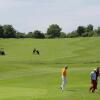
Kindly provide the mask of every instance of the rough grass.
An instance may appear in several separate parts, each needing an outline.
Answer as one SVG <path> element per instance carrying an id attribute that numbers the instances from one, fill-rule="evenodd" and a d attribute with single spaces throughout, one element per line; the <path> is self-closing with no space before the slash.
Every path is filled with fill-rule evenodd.
<path id="1" fill-rule="evenodd" d="M 68 99 L 69 100 L 99 100 L 100 96 L 100 85 L 98 85 L 98 90 L 94 94 L 89 92 L 88 90 L 90 85 L 90 79 L 89 74 L 91 70 L 97 66 L 100 66 L 100 54 L 99 56 L 100 48 L 99 44 L 100 42 L 100 38 L 94 37 L 92 38 L 85 38 L 65 39 L 52 39 L 48 40 L 28 39 L 0 39 L 0 48 L 4 48 L 6 53 L 6 55 L 4 56 L 0 56 L 0 100 L 64 100 Z M 67 84 L 64 92 L 61 92 L 59 87 L 61 82 L 60 76 L 60 72 L 61 68 L 67 63 L 69 67 L 68 72 L 68 84 Z M 31 51 L 35 48 L 39 49 L 40 53 L 40 55 L 33 55 Z"/>

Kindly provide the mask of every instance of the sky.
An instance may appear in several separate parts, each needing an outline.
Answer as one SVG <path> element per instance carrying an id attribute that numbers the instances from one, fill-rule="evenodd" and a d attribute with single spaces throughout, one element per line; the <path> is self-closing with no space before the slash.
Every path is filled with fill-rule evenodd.
<path id="1" fill-rule="evenodd" d="M 78 26 L 86 26 L 90 24 L 91 24 L 96 28 L 100 26 L 100 0 L 0 0 L 0 25 L 10 24 L 11 25 L 18 31 L 21 32 L 26 32 L 24 33 L 32 32 L 36 30 L 40 30 L 40 31 L 45 33 L 49 27 L 49 25 L 56 24 L 58 24 L 62 29 L 62 31 L 66 33 L 71 32 L 77 29 Z"/>

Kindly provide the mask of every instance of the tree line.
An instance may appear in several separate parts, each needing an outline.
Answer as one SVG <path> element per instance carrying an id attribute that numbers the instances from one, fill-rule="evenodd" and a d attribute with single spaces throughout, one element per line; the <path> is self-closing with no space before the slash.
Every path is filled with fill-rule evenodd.
<path id="1" fill-rule="evenodd" d="M 100 36 L 100 27 L 99 27 L 96 29 L 93 28 L 95 27 L 91 24 L 90 24 L 86 26 L 78 26 L 77 29 L 69 33 L 62 32 L 62 28 L 58 25 L 57 24 L 53 24 L 49 26 L 46 33 L 41 32 L 40 30 L 36 30 L 33 32 L 24 33 L 16 31 L 16 29 L 11 25 L 0 25 L 0 38 L 37 38 L 41 39 L 48 38 L 67 38 L 82 37 L 87 37 Z"/>

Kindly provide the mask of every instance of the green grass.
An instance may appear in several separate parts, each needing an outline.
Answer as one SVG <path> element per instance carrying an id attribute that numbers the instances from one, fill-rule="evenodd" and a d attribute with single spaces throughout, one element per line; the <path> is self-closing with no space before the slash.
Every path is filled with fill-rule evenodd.
<path id="1" fill-rule="evenodd" d="M 90 79 L 89 74 L 91 70 L 97 66 L 100 66 L 100 54 L 99 56 L 100 50 L 100 38 L 98 37 L 94 37 L 92 38 L 84 38 L 64 39 L 48 39 L 44 40 L 40 39 L 0 39 L 0 48 L 4 48 L 6 53 L 6 55 L 4 56 L 0 56 L 0 100 L 99 100 L 100 98 L 100 84 L 98 84 L 98 89 L 94 94 L 89 92 L 88 90 L 90 85 Z M 65 89 L 62 93 L 60 90 L 60 82 L 61 84 L 60 74 L 61 68 L 67 63 L 69 67 L 68 72 L 68 83 Z M 31 51 L 35 48 L 39 49 L 40 53 L 40 55 L 33 55 Z"/>

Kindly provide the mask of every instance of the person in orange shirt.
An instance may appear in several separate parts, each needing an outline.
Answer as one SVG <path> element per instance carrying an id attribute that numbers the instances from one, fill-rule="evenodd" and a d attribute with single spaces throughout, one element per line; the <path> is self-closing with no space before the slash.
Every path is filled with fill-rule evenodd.
<path id="1" fill-rule="evenodd" d="M 67 72 L 68 66 L 66 64 L 64 68 L 62 68 L 61 73 L 61 78 L 62 82 L 60 87 L 62 91 L 63 89 L 64 91 L 65 84 L 66 86 L 67 78 Z"/>

